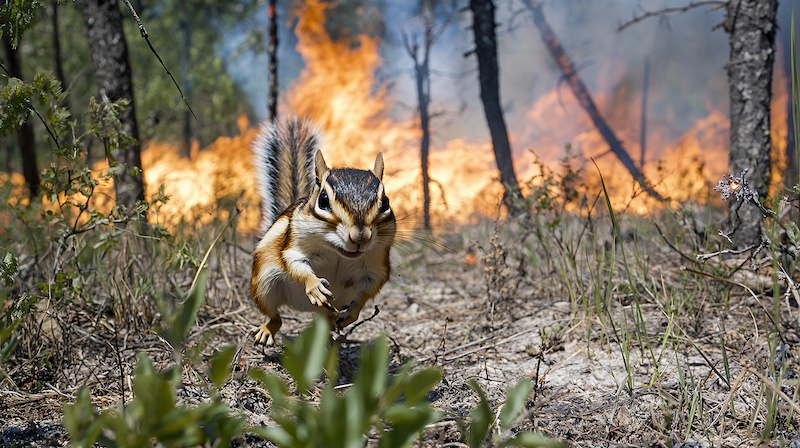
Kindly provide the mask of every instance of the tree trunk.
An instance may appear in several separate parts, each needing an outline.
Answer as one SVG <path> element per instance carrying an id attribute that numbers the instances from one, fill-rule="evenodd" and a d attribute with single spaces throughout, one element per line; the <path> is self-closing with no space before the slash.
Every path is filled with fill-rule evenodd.
<path id="1" fill-rule="evenodd" d="M 500 179 L 504 187 L 504 193 L 503 200 L 511 215 L 523 211 L 520 209 L 522 196 L 513 165 L 510 143 L 501 105 L 499 87 L 499 70 L 497 56 L 497 45 L 495 31 L 495 6 L 491 0 L 470 0 L 470 9 L 473 14 L 473 29 L 476 47 L 475 51 L 478 61 L 480 89 L 485 114 L 490 132 L 497 165 L 500 172 Z"/>
<path id="2" fill-rule="evenodd" d="M 775 24 L 777 0 L 731 0 L 728 5 L 727 27 L 730 34 L 730 54 L 728 66 L 730 97 L 730 127 L 731 131 L 730 170 L 733 175 L 738 175 L 745 169 L 749 170 L 747 176 L 749 187 L 765 200 L 770 176 L 770 106 L 776 30 Z M 762 215 L 758 207 L 751 203 L 745 203 L 737 210 L 737 201 L 731 201 L 731 224 L 736 230 L 732 237 L 735 246 L 739 248 L 760 242 L 763 229 Z"/>
<path id="3" fill-rule="evenodd" d="M 641 105 L 640 118 L 640 163 L 639 168 L 643 173 L 646 157 L 647 133 L 647 115 L 648 101 L 649 79 L 649 59 L 645 57 L 644 62 Z"/>
<path id="4" fill-rule="evenodd" d="M 425 38 L 423 49 L 422 62 L 417 62 L 415 54 L 415 74 L 418 98 L 418 104 L 420 120 L 420 125 L 422 133 L 421 142 L 421 167 L 423 194 L 423 227 L 427 230 L 431 230 L 430 207 L 431 202 L 430 194 L 429 156 L 430 148 L 430 112 L 429 114 L 430 94 L 429 57 L 430 47 L 429 43 L 431 39 L 430 32 L 430 27 L 426 27 Z"/>
<path id="5" fill-rule="evenodd" d="M 268 113 L 269 122 L 275 122 L 277 118 L 278 88 L 278 61 L 277 57 L 278 39 L 277 14 L 277 0 L 269 0 L 268 10 L 269 20 L 268 35 L 269 33 L 268 51 L 269 65 L 268 63 L 269 79 L 268 104 L 267 103 Z"/>
<path id="6" fill-rule="evenodd" d="M 53 2 L 53 7 L 51 21 L 52 19 L 54 57 L 55 71 L 56 78 L 61 84 L 63 89 L 66 90 L 67 86 L 62 62 L 61 41 L 60 37 L 58 16 L 59 6 L 58 2 Z"/>
<path id="7" fill-rule="evenodd" d="M 111 102 L 126 98 L 129 102 L 129 107 L 120 114 L 121 131 L 134 138 L 135 142 L 125 147 L 112 148 L 110 156 L 116 161 L 125 164 L 125 168 L 115 180 L 115 191 L 117 203 L 130 209 L 136 201 L 144 199 L 143 172 L 133 173 L 134 167 L 141 168 L 141 149 L 136 119 L 132 85 L 132 77 L 126 41 L 123 31 L 122 19 L 117 0 L 84 0 L 83 12 L 88 34 L 88 39 L 100 97 L 102 102 L 106 97 Z"/>
<path id="8" fill-rule="evenodd" d="M 16 133 L 22 161 L 23 175 L 28 185 L 29 193 L 31 198 L 37 197 L 40 180 L 37 162 L 34 131 L 29 117 L 20 127 Z M 14 48 L 9 37 L 7 32 L 3 37 L 3 41 L 5 48 L 8 61 L 8 70 L 11 76 L 16 78 L 23 79 L 21 71 L 21 63 L 18 50 Z"/>

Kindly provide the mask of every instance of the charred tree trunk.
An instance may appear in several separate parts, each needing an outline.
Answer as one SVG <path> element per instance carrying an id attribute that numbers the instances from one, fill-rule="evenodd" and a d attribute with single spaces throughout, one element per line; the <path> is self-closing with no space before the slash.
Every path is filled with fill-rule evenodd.
<path id="1" fill-rule="evenodd" d="M 88 34 L 88 40 L 95 70 L 95 75 L 101 100 L 115 101 L 126 98 L 130 104 L 119 116 L 122 131 L 136 140 L 127 146 L 113 148 L 108 156 L 118 162 L 125 164 L 125 168 L 115 179 L 115 191 L 117 203 L 126 207 L 130 210 L 137 200 L 144 200 L 144 187 L 142 171 L 133 171 L 134 167 L 141 168 L 141 149 L 136 119 L 132 85 L 132 76 L 125 37 L 123 32 L 122 19 L 117 0 L 84 0 L 82 7 Z"/>
<path id="2" fill-rule="evenodd" d="M 775 49 L 777 0 L 732 0 L 728 3 L 727 28 L 730 33 L 730 54 L 728 66 L 730 97 L 730 120 L 731 130 L 730 169 L 732 174 L 737 175 L 745 169 L 749 170 L 747 176 L 748 184 L 763 200 L 766 196 L 770 177 L 770 110 L 772 79 Z M 748 202 L 739 207 L 736 201 L 731 201 L 731 224 L 736 230 L 731 237 L 738 248 L 760 243 L 763 228 L 762 215 L 758 207 Z"/>
<path id="3" fill-rule="evenodd" d="M 269 34 L 268 50 L 269 66 L 268 64 L 269 76 L 269 83 L 268 102 L 267 106 L 268 110 L 268 117 L 271 122 L 275 122 L 277 118 L 278 88 L 278 61 L 277 57 L 278 39 L 277 12 L 277 0 L 269 0 L 268 12 L 269 20 L 268 34 Z"/>
<path id="4" fill-rule="evenodd" d="M 500 172 L 500 179 L 504 187 L 504 195 L 503 200 L 510 214 L 516 214 L 522 211 L 520 207 L 522 196 L 514 168 L 510 143 L 501 105 L 499 87 L 499 71 L 497 55 L 497 46 L 495 30 L 495 7 L 492 0 L 470 0 L 469 7 L 473 14 L 473 29 L 476 47 L 475 52 L 478 60 L 479 78 L 481 94 L 485 114 L 490 132 L 497 165 Z"/>
<path id="5" fill-rule="evenodd" d="M 58 2 L 53 2 L 53 6 L 51 22 L 53 30 L 53 42 L 54 56 L 55 74 L 57 79 L 61 84 L 63 89 L 67 90 L 66 78 L 64 72 L 62 60 L 61 43 L 59 28 L 59 20 L 58 18 L 59 6 Z"/>
<path id="6" fill-rule="evenodd" d="M 649 60 L 646 56 L 644 61 L 643 78 L 642 96 L 641 107 L 640 136 L 640 170 L 644 169 L 646 157 L 647 133 L 647 112 L 648 102 L 649 80 Z"/>
<path id="7" fill-rule="evenodd" d="M 422 132 L 421 143 L 421 169 L 423 193 L 423 227 L 427 230 L 431 229 L 430 207 L 431 203 L 430 192 L 429 158 L 430 146 L 430 115 L 429 111 L 430 95 L 429 56 L 429 47 L 426 45 L 422 63 L 415 66 L 415 72 L 417 88 L 420 120 L 420 124 Z"/>
<path id="8" fill-rule="evenodd" d="M 404 34 L 403 39 L 405 48 L 414 63 L 414 74 L 416 85 L 421 134 L 420 147 L 421 170 L 423 197 L 423 229 L 431 230 L 430 207 L 431 202 L 430 195 L 430 185 L 431 181 L 429 171 L 430 135 L 430 69 L 429 56 L 431 48 L 435 39 L 433 27 L 433 13 L 430 2 L 424 2 L 423 7 L 424 30 L 421 45 L 419 44 L 417 35 L 410 37 Z"/>
<path id="9" fill-rule="evenodd" d="M 38 193 L 40 180 L 37 162 L 35 139 L 33 127 L 29 117 L 20 127 L 16 132 L 18 148 L 19 146 L 22 161 L 23 175 L 28 185 L 29 193 L 31 198 L 37 197 Z M 8 70 L 11 76 L 22 79 L 20 56 L 18 50 L 14 48 L 7 32 L 3 37 L 4 45 L 8 61 Z"/>
<path id="10" fill-rule="evenodd" d="M 13 170 L 12 160 L 13 156 L 13 147 L 7 139 L 0 140 L 0 145 L 2 145 L 2 151 L 6 153 L 4 164 L 4 169 L 7 173 L 11 173 Z"/>
<path id="11" fill-rule="evenodd" d="M 663 201 L 663 197 L 655 190 L 636 165 L 624 147 L 622 143 L 600 113 L 588 89 L 578 75 L 573 63 L 566 53 L 557 37 L 545 18 L 538 0 L 528 0 L 524 3 L 533 12 L 533 20 L 539 31 L 545 44 L 562 72 L 573 93 L 581 105 L 590 117 L 598 131 L 609 146 L 610 150 L 621 162 L 646 193 L 659 201 Z"/>

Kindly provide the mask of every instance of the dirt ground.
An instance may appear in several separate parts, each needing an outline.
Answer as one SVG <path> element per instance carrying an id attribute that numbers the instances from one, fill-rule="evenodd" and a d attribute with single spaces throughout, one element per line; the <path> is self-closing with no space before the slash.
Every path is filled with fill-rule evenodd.
<path id="1" fill-rule="evenodd" d="M 357 327 L 341 347 L 342 385 L 352 378 L 359 346 L 383 333 L 389 335 L 394 366 L 413 360 L 419 366 L 441 367 L 444 376 L 429 398 L 445 417 L 426 431 L 423 446 L 461 446 L 456 419 L 466 416 L 478 400 L 466 381 L 476 379 L 485 390 L 495 410 L 504 402 L 506 390 L 525 377 L 536 384 L 527 402 L 527 415 L 515 429 L 537 430 L 577 447 L 669 447 L 800 446 L 800 436 L 791 431 L 795 419 L 780 427 L 778 437 L 762 442 L 755 437 L 764 424 L 759 405 L 764 388 L 756 375 L 744 373 L 769 361 L 761 321 L 754 317 L 756 297 L 732 294 L 725 308 L 709 298 L 673 320 L 662 302 L 641 304 L 658 369 L 647 348 L 632 346 L 628 360 L 635 388 L 629 391 L 623 351 L 595 314 L 582 317 L 582 310 L 559 288 L 557 275 L 512 262 L 499 263 L 468 240 L 451 251 L 399 250 L 393 280 L 361 314 L 362 320 L 372 316 L 377 305 L 381 312 Z M 96 407 L 120 406 L 123 392 L 130 401 L 133 370 L 138 352 L 146 351 L 160 368 L 170 364 L 170 348 L 153 330 L 139 325 L 118 328 L 101 297 L 95 304 L 81 304 L 61 313 L 61 322 L 51 327 L 49 337 L 65 340 L 70 347 L 54 372 L 45 365 L 33 374 L 23 368 L 10 372 L 13 380 L 0 384 L 0 446 L 66 446 L 69 438 L 61 425 L 62 405 L 72 401 L 79 386 L 89 384 Z M 246 293 L 251 258 L 243 249 L 230 246 L 227 255 L 211 261 L 208 294 L 189 339 L 190 344 L 210 336 L 204 355 L 227 343 L 239 347 L 233 375 L 220 392 L 225 402 L 246 416 L 249 425 L 269 425 L 269 395 L 245 374 L 254 368 L 280 373 L 281 347 L 255 347 L 248 332 L 263 320 Z M 667 289 L 681 288 L 681 264 L 667 246 L 651 251 L 654 284 Z M 186 366 L 179 398 L 188 404 L 206 399 L 201 367 Z M 293 338 L 310 322 L 311 315 L 286 311 L 281 337 Z M 798 355 L 797 324 L 789 325 L 781 349 L 792 360 Z M 633 305 L 620 299 L 610 314 L 619 317 L 619 326 Z M 730 388 L 709 368 L 709 363 L 736 380 Z M 241 446 L 270 446 L 250 437 L 240 442 Z M 668 327 L 674 341 L 661 345 Z M 726 346 L 727 368 L 721 350 L 722 340 Z M 787 377 L 797 377 L 790 362 Z"/>

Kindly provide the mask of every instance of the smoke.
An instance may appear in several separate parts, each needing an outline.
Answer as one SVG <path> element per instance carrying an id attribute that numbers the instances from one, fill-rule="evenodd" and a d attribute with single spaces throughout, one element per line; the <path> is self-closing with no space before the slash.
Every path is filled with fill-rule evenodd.
<path id="1" fill-rule="evenodd" d="M 645 57 L 650 65 L 648 117 L 655 127 L 675 138 L 713 110 L 727 110 L 727 86 L 724 66 L 727 59 L 727 37 L 722 30 L 712 31 L 712 27 L 723 20 L 723 11 L 707 12 L 707 8 L 696 8 L 685 13 L 669 15 L 668 19 L 650 18 L 619 33 L 617 26 L 642 12 L 686 4 L 681 0 L 608 0 L 600 2 L 589 0 L 545 1 L 544 10 L 548 20 L 594 95 L 614 110 L 602 110 L 622 133 L 634 133 L 638 126 Z M 571 93 L 566 86 L 560 84 L 561 76 L 522 3 L 507 0 L 497 2 L 498 45 L 502 100 L 516 152 L 523 151 L 549 130 L 530 122 L 529 110 L 540 98 L 557 88 L 561 97 L 570 97 Z M 488 136 L 479 95 L 475 57 L 465 55 L 472 50 L 471 13 L 448 10 L 447 5 L 437 12 L 437 24 L 451 12 L 453 18 L 432 49 L 431 60 L 433 109 L 442 115 L 434 122 L 435 142 L 439 146 L 452 137 L 485 142 Z M 411 60 L 402 45 L 403 36 L 422 33 L 422 23 L 416 16 L 417 2 L 389 0 L 382 4 L 385 32 L 381 52 L 384 62 L 378 78 L 389 85 L 395 105 L 390 114 L 407 117 L 413 115 L 416 99 Z M 267 86 L 266 55 L 252 50 L 239 51 L 248 36 L 248 29 L 266 30 L 266 13 L 262 9 L 249 25 L 227 30 L 225 44 L 217 50 L 226 56 L 230 73 L 252 100 L 252 105 L 261 120 L 267 115 L 265 109 Z M 284 91 L 302 68 L 302 60 L 294 49 L 296 43 L 290 11 L 284 8 L 279 11 L 281 19 L 279 56 L 281 84 Z M 567 98 L 552 107 L 566 107 Z"/>

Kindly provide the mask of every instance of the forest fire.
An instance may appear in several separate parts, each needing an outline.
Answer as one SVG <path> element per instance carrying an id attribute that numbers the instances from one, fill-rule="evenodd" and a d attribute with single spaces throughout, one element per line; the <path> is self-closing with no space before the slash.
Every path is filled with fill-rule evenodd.
<path id="1" fill-rule="evenodd" d="M 369 167 L 377 152 L 382 151 L 386 160 L 386 185 L 398 215 L 421 216 L 422 193 L 419 154 L 420 132 L 416 120 L 398 121 L 388 116 L 393 103 L 385 88 L 376 88 L 375 73 L 382 63 L 377 40 L 361 35 L 356 45 L 335 41 L 324 31 L 325 7 L 317 2 L 307 2 L 298 13 L 297 46 L 306 66 L 281 102 L 282 114 L 294 113 L 315 119 L 326 133 L 325 155 L 331 165 Z M 240 230 L 255 229 L 258 219 L 249 148 L 257 130 L 242 119 L 240 136 L 220 138 L 190 161 L 179 156 L 178 148 L 162 143 L 150 143 L 142 156 L 149 195 L 162 183 L 171 200 L 158 211 L 158 220 L 168 225 L 181 218 L 201 222 L 211 218 L 209 207 L 220 198 L 233 198 L 241 204 L 249 204 L 239 223 Z M 599 175 L 591 162 L 592 158 L 600 169 L 615 207 L 643 214 L 660 205 L 646 196 L 618 160 L 608 153 L 608 146 L 572 95 L 556 88 L 536 101 L 525 114 L 529 125 L 520 135 L 511 135 L 517 173 L 522 184 L 540 174 L 537 159 L 554 166 L 565 156 L 565 144 L 570 143 L 589 189 L 599 191 Z M 728 123 L 726 113 L 708 106 L 708 114 L 677 139 L 671 137 L 666 124 L 650 126 L 645 164 L 639 165 L 659 193 L 675 201 L 713 201 L 710 186 L 727 171 Z M 496 215 L 501 192 L 490 142 L 474 143 L 452 138 L 442 146 L 431 148 L 432 197 L 434 222 L 464 222 L 474 215 Z M 639 104 L 639 94 L 631 94 L 620 107 L 618 99 L 599 93 L 594 97 L 632 156 L 640 154 L 638 130 L 619 109 Z M 779 179 L 787 134 L 785 113 L 787 96 L 784 80 L 777 80 L 773 104 L 773 132 L 776 160 L 773 179 Z"/>

